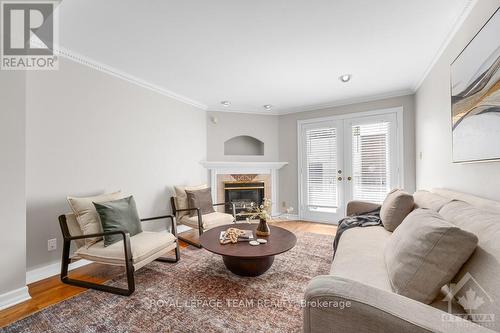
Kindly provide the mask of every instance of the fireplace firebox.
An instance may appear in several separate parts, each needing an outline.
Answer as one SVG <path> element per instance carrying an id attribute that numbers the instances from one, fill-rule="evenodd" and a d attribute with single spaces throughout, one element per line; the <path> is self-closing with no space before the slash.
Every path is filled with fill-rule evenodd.
<path id="1" fill-rule="evenodd" d="M 225 202 L 230 202 L 235 204 L 236 212 L 240 216 L 237 216 L 237 220 L 242 220 L 246 219 L 245 213 L 246 209 L 250 206 L 252 202 L 257 205 L 259 205 L 263 202 L 265 185 L 264 182 L 225 182 L 224 185 L 225 198 Z M 226 212 L 231 214 L 231 208 L 226 205 Z"/>

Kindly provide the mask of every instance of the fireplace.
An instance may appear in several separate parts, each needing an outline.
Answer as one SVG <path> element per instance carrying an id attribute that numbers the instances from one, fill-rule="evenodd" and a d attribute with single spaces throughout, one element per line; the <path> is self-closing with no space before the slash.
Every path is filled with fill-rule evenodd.
<path id="1" fill-rule="evenodd" d="M 278 170 L 287 164 L 287 162 L 256 162 L 204 161 L 201 164 L 209 170 L 210 185 L 212 189 L 212 200 L 219 203 L 227 201 L 225 188 L 227 183 L 227 187 L 237 187 L 243 183 L 249 183 L 253 184 L 260 183 L 256 186 L 261 187 L 264 182 L 264 190 L 260 194 L 260 202 L 264 196 L 272 202 L 272 215 L 279 215 L 279 210 L 278 203 L 279 199 L 277 194 L 279 188 L 278 181 Z M 219 207 L 221 211 L 224 209 Z M 237 184 L 233 186 L 231 184 Z"/>
<path id="2" fill-rule="evenodd" d="M 235 204 L 236 212 L 237 214 L 242 213 L 246 211 L 245 207 L 249 207 L 252 202 L 257 205 L 261 204 L 264 198 L 265 192 L 265 183 L 262 181 L 245 182 L 237 181 L 230 181 L 228 182 L 224 182 L 224 190 L 225 202 L 230 202 Z M 232 213 L 231 208 L 226 206 L 226 213 Z M 243 220 L 247 217 L 243 216 L 238 216 L 236 220 Z"/>

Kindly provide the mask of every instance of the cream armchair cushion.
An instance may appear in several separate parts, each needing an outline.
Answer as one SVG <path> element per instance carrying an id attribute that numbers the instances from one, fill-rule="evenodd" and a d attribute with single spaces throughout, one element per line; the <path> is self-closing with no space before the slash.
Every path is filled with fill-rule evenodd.
<path id="1" fill-rule="evenodd" d="M 202 214 L 203 229 L 208 230 L 217 226 L 232 224 L 234 221 L 234 217 L 229 214 L 218 212 L 215 212 L 203 215 Z M 196 229 L 199 227 L 198 220 L 198 216 L 188 217 L 190 216 L 183 216 L 179 221 L 179 223 L 189 226 Z"/>
<path id="2" fill-rule="evenodd" d="M 134 267 L 136 270 L 166 253 L 176 248 L 176 237 L 172 234 L 168 232 L 152 232 L 144 231 L 130 238 L 131 249 Z M 125 266 L 125 259 L 123 240 L 117 242 L 105 247 L 102 240 L 88 247 L 84 246 L 79 248 L 75 253 L 78 257 L 97 262 L 114 265 Z"/>
<path id="3" fill-rule="evenodd" d="M 102 232 L 102 228 L 98 214 L 92 202 L 101 203 L 121 199 L 124 197 L 121 191 L 116 192 L 90 197 L 81 198 L 73 197 L 67 197 L 68 202 L 77 219 L 83 234 L 86 235 Z M 101 240 L 103 237 L 95 237 L 93 238 L 86 238 L 85 241 L 86 245 L 89 246 Z"/>

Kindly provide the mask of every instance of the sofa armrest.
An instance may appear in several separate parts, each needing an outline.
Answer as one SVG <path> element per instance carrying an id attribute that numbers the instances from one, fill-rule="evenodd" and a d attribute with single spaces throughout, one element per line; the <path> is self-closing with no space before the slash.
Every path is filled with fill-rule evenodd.
<path id="1" fill-rule="evenodd" d="M 325 275 L 316 277 L 310 281 L 305 293 L 304 306 L 304 323 L 303 332 L 308 333 L 331 332 L 351 333 L 366 332 L 376 333 L 393 332 L 444 332 L 448 333 L 483 332 L 491 333 L 493 331 L 463 319 L 451 315 L 425 304 L 394 293 L 373 287 L 351 280 L 338 277 Z M 445 320 L 450 317 L 454 320 Z"/>
<path id="2" fill-rule="evenodd" d="M 356 215 L 360 215 L 374 210 L 382 206 L 379 204 L 363 201 L 351 201 L 347 203 L 346 215 L 349 216 Z"/>

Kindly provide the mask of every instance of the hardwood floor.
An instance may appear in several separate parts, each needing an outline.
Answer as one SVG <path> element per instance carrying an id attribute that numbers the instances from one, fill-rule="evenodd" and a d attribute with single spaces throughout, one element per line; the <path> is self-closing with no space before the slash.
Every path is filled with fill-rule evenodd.
<path id="1" fill-rule="evenodd" d="M 67 285 L 60 282 L 59 276 L 54 276 L 28 285 L 29 291 L 32 298 L 28 301 L 24 302 L 0 312 L 0 328 L 39 311 L 49 306 L 75 296 L 87 290 L 87 289 Z M 70 272 L 71 276 L 79 279 L 83 279 L 98 283 L 102 283 L 124 271 L 122 267 L 113 266 L 94 263 L 76 269 Z M 336 231 L 336 226 L 302 221 L 281 221 L 270 223 L 285 228 L 291 231 L 297 231 L 333 235 Z M 197 233 L 193 230 L 182 233 L 182 236 L 191 240 L 197 240 Z M 187 247 L 186 243 L 181 242 L 181 248 Z"/>

